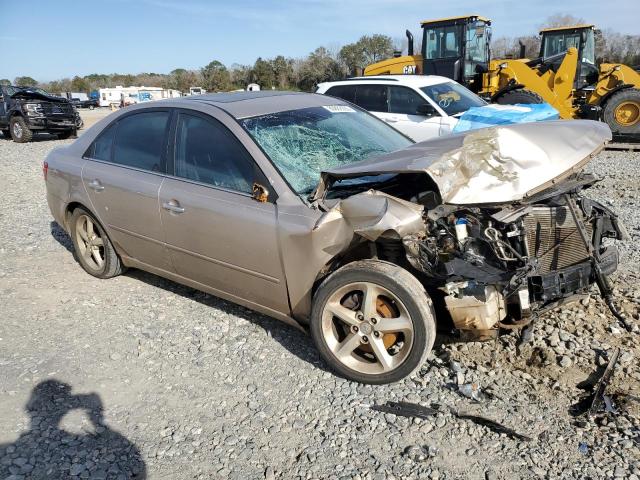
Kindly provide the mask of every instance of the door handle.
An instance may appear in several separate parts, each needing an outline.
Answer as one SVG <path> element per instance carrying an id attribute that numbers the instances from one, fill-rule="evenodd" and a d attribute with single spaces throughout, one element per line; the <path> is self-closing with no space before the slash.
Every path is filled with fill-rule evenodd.
<path id="1" fill-rule="evenodd" d="M 96 192 L 103 191 L 105 187 L 104 187 L 98 179 L 94 179 L 93 181 L 89 182 L 88 186 Z"/>
<path id="2" fill-rule="evenodd" d="M 174 200 L 170 200 L 172 201 L 162 203 L 162 207 L 167 210 L 174 213 L 182 213 L 186 210 L 184 208 L 180 206 L 179 202 L 178 202 Z"/>

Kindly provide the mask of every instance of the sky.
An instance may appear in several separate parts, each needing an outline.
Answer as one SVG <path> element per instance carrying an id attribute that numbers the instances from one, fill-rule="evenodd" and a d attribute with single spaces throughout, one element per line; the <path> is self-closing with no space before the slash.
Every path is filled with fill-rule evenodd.
<path id="1" fill-rule="evenodd" d="M 477 13 L 493 20 L 493 37 L 535 34 L 548 16 L 558 13 L 570 13 L 604 29 L 609 28 L 628 34 L 640 34 L 640 0 L 619 0 L 611 3 L 600 0 L 486 0 L 482 2 L 467 0 L 264 0 L 207 1 L 201 0 L 31 0 L 24 2 L 0 0 L 0 44 L 3 50 L 0 77 L 12 79 L 24 74 L 42 82 L 91 73 L 167 73 L 176 68 L 198 69 L 215 59 L 229 66 L 235 63 L 252 65 L 257 57 L 270 58 L 280 54 L 289 57 L 303 57 L 320 45 L 336 49 L 366 34 L 381 33 L 400 39 L 408 27 L 417 39 L 421 20 Z"/>

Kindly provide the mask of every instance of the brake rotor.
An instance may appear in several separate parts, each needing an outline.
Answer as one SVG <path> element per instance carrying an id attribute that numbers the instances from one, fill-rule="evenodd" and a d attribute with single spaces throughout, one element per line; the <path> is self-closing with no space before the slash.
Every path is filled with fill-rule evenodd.
<path id="1" fill-rule="evenodd" d="M 383 318 L 396 318 L 399 314 L 391 301 L 383 297 L 379 296 L 376 301 L 376 312 Z M 385 333 L 382 338 L 386 350 L 388 349 L 397 342 L 397 333 Z M 359 347 L 362 352 L 373 353 L 370 344 L 363 344 Z"/>

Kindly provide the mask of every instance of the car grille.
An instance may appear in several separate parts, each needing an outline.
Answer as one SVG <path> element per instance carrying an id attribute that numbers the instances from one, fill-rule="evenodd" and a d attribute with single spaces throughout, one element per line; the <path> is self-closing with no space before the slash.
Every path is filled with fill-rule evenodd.
<path id="1" fill-rule="evenodd" d="M 56 114 L 61 114 L 70 115 L 74 113 L 73 108 L 71 104 L 67 103 L 44 102 L 40 105 L 42 105 L 43 112 L 47 115 Z"/>
<path id="2" fill-rule="evenodd" d="M 530 255 L 538 258 L 538 271 L 542 274 L 561 269 L 583 262 L 589 257 L 575 222 L 568 207 L 534 207 L 532 212 L 525 217 L 526 239 Z M 588 238 L 592 240 L 592 227 L 591 223 L 584 223 Z"/>

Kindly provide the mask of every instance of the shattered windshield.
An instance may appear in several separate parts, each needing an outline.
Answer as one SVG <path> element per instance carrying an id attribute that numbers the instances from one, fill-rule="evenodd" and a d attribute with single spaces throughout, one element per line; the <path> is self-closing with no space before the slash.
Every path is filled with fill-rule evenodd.
<path id="1" fill-rule="evenodd" d="M 267 154 L 283 176 L 296 192 L 301 195 L 309 195 L 318 184 L 321 172 L 360 161 L 376 155 L 392 152 L 412 145 L 412 141 L 373 116 L 346 105 L 314 107 L 265 115 L 246 119 L 241 122 L 244 127 Z"/>

